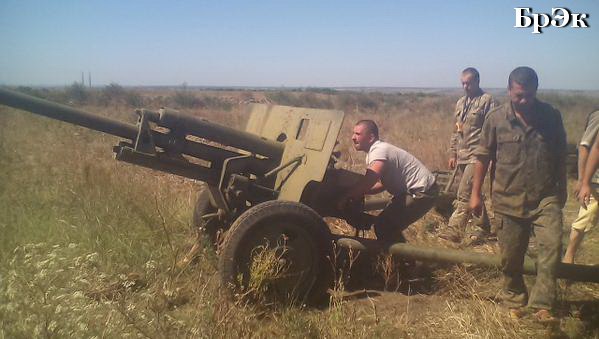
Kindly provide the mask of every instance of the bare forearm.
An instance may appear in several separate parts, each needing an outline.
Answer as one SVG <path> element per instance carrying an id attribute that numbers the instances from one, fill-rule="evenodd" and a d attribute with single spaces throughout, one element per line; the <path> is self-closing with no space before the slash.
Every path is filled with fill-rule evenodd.
<path id="1" fill-rule="evenodd" d="M 489 159 L 477 159 L 475 165 L 473 180 L 473 185 L 471 195 L 481 196 L 482 186 L 484 182 L 484 178 L 489 166 Z"/>
<path id="2" fill-rule="evenodd" d="M 585 168 L 588 159 L 589 153 L 588 147 L 583 145 L 580 145 L 578 149 L 578 180 L 581 182 L 584 176 Z"/>
<path id="3" fill-rule="evenodd" d="M 591 180 L 599 164 L 599 141 L 598 143 L 599 138 L 596 138 L 594 143 L 589 153 L 584 170 L 583 175 L 582 184 L 590 185 Z"/>

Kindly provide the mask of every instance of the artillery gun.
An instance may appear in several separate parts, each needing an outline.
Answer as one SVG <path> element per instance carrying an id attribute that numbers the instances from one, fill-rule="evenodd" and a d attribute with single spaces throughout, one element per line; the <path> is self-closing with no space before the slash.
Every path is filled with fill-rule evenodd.
<path id="1" fill-rule="evenodd" d="M 329 258 L 334 240 L 342 247 L 360 250 L 385 250 L 395 254 L 425 260 L 477 263 L 488 266 L 497 266 L 498 259 L 489 261 L 487 257 L 463 252 L 457 253 L 443 252 L 439 249 L 425 249 L 398 243 L 386 249 L 378 248 L 376 241 L 354 237 L 333 235 L 322 218 L 329 216 L 344 219 L 357 230 L 370 228 L 373 218 L 367 211 L 383 208 L 385 199 L 362 202 L 340 212 L 336 207 L 337 197 L 354 184 L 362 175 L 336 167 L 334 149 L 344 116 L 342 111 L 255 104 L 247 105 L 249 118 L 245 132 L 163 108 L 158 111 L 137 109 L 138 123 L 134 125 L 88 113 L 74 108 L 5 89 L 0 89 L 0 103 L 12 107 L 124 138 L 113 148 L 115 159 L 203 182 L 194 211 L 194 223 L 213 244 L 219 232 L 226 233 L 219 249 L 219 268 L 222 281 L 235 290 L 248 287 L 264 253 L 272 253 L 278 266 L 276 275 L 267 279 L 269 293 L 277 298 L 291 298 L 303 302 L 314 302 L 325 295 L 331 279 Z M 577 265 L 562 265 L 569 279 L 599 282 L 599 269 Z M 534 274 L 534 269 L 528 269 L 528 273 Z"/>
<path id="2" fill-rule="evenodd" d="M 258 248 L 272 248 L 285 269 L 284 278 L 280 278 L 273 284 L 275 293 L 285 296 L 291 294 L 303 300 L 310 300 L 317 296 L 322 296 L 328 287 L 328 257 L 331 246 L 331 233 L 323 220 L 323 216 L 335 216 L 348 220 L 357 227 L 368 217 L 362 214 L 362 207 L 338 212 L 335 206 L 336 197 L 361 175 L 348 171 L 334 168 L 332 154 L 343 119 L 344 113 L 340 111 L 254 104 L 248 106 L 249 121 L 244 132 L 164 108 L 158 111 L 136 110 L 138 121 L 135 125 L 92 114 L 64 105 L 5 89 L 0 89 L 0 103 L 9 106 L 124 138 L 113 149 L 117 160 L 197 180 L 203 182 L 194 211 L 194 223 L 213 244 L 219 232 L 227 234 L 220 250 L 219 266 L 222 279 L 228 284 L 248 286 L 251 275 L 250 269 Z M 366 207 L 377 208 L 376 202 Z"/>

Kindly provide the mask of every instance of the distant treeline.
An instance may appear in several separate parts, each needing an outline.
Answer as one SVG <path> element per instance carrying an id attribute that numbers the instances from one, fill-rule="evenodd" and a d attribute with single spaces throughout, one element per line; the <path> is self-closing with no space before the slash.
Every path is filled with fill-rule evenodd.
<path id="1" fill-rule="evenodd" d="M 321 87 L 290 88 L 210 87 L 190 87 L 185 84 L 178 87 L 125 87 L 115 83 L 102 87 L 89 88 L 80 83 L 76 82 L 68 86 L 47 88 L 20 86 L 17 90 L 39 97 L 58 102 L 77 105 L 144 107 L 150 108 L 169 107 L 177 109 L 192 109 L 226 111 L 236 110 L 241 105 L 252 103 L 261 103 L 303 107 L 342 110 L 346 112 L 381 113 L 386 114 L 399 111 L 419 111 L 423 108 L 420 104 L 424 101 L 435 107 L 427 107 L 427 112 L 419 112 L 423 114 L 433 111 L 444 111 L 450 116 L 453 111 L 453 104 L 460 94 L 454 91 L 441 91 L 406 89 L 405 93 L 396 88 L 392 91 L 383 87 L 380 92 L 373 88 L 340 89 Z M 599 107 L 599 95 L 582 91 L 564 91 L 546 90 L 539 93 L 539 98 L 556 106 L 564 115 L 565 120 L 570 120 L 568 116 L 573 113 L 579 117 Z M 506 93 L 496 93 L 496 98 L 501 102 L 507 100 Z"/>

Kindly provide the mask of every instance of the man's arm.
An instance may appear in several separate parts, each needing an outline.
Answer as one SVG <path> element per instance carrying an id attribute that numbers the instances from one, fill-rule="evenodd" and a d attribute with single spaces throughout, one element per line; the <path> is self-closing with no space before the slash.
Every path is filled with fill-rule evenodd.
<path id="1" fill-rule="evenodd" d="M 449 169 L 454 169 L 457 164 L 457 151 L 459 136 L 458 128 L 457 127 L 459 120 L 458 112 L 459 106 L 459 99 L 456 105 L 454 116 L 454 120 L 453 131 L 450 139 L 449 154 L 448 165 Z"/>
<path id="2" fill-rule="evenodd" d="M 457 163 L 457 141 L 458 135 L 457 137 L 457 132 L 453 131 L 450 142 L 450 153 L 448 161 L 448 167 L 449 169 L 453 169 L 456 167 Z"/>
<path id="3" fill-rule="evenodd" d="M 469 203 L 469 208 L 475 215 L 480 216 L 482 212 L 483 201 L 482 200 L 482 187 L 484 182 L 484 178 L 487 171 L 489 165 L 489 161 L 488 157 L 479 157 L 476 161 L 473 179 L 473 183 L 472 190 Z"/>
<path id="4" fill-rule="evenodd" d="M 385 162 L 381 160 L 374 160 L 368 167 L 364 176 L 340 199 L 337 207 L 341 209 L 344 207 L 349 199 L 353 199 L 360 198 L 366 194 L 375 194 L 383 191 L 384 188 L 380 180 L 385 167 Z"/>
<path id="5" fill-rule="evenodd" d="M 597 169 L 599 165 L 599 138 L 595 138 L 591 149 L 589 153 L 585 168 L 584 167 L 580 191 L 579 192 L 577 197 L 583 208 L 586 208 L 590 200 L 592 190 L 590 186 L 593 175 Z"/>
<path id="6" fill-rule="evenodd" d="M 578 164 L 577 162 L 578 178 L 575 190 L 576 194 L 578 194 L 582 185 L 582 181 L 584 176 L 585 168 L 589 154 L 589 147 L 585 145 L 580 144 L 578 148 Z"/>
<path id="7" fill-rule="evenodd" d="M 579 145 L 578 174 L 578 179 L 576 189 L 577 198 L 581 204 L 585 208 L 591 193 L 590 182 L 595 172 L 588 173 L 587 184 L 582 195 L 581 192 L 585 176 L 587 175 L 586 168 L 589 161 L 589 158 L 597 138 L 596 138 L 599 127 L 599 111 L 595 111 L 590 113 L 587 119 L 585 130 Z"/>
<path id="8" fill-rule="evenodd" d="M 493 114 L 487 114 L 481 130 L 481 135 L 479 143 L 474 153 L 476 159 L 473 178 L 472 189 L 469 204 L 469 208 L 475 215 L 480 216 L 482 213 L 483 202 L 482 197 L 482 188 L 485 175 L 489 167 L 490 162 L 493 161 L 493 166 L 496 166 L 496 133 L 493 120 L 491 116 Z M 492 174 L 494 176 L 494 168 Z M 495 179 L 491 178 L 491 182 Z"/>

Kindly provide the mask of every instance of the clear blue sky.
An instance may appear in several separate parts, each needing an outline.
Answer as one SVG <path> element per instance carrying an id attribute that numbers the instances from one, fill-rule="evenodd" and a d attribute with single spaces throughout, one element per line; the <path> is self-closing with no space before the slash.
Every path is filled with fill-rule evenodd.
<path id="1" fill-rule="evenodd" d="M 81 78 L 81 72 L 91 72 L 94 86 L 114 82 L 124 85 L 179 85 L 185 82 L 190 85 L 213 86 L 370 86 L 459 87 L 458 76 L 463 67 L 474 66 L 480 70 L 482 87 L 505 87 L 507 76 L 515 66 L 530 65 L 538 71 L 542 88 L 599 90 L 599 0 L 555 0 L 355 1 L 312 0 L 292 1 L 279 0 L 263 1 L 139 1 L 135 0 L 67 1 L 0 0 L 0 85 L 66 85 Z M 515 7 L 531 7 L 537 12 L 550 12 L 552 7 L 566 7 L 575 12 L 588 12 L 590 29 L 547 28 L 543 34 L 533 35 L 530 29 L 515 29 Z"/>

